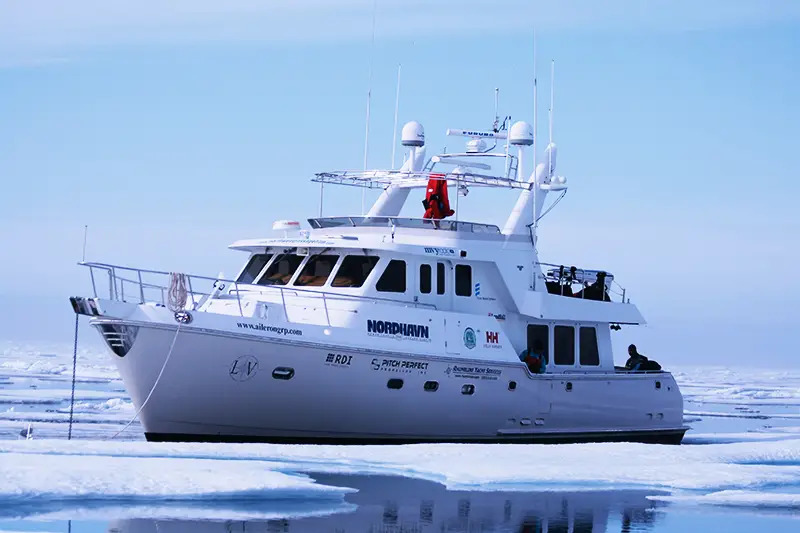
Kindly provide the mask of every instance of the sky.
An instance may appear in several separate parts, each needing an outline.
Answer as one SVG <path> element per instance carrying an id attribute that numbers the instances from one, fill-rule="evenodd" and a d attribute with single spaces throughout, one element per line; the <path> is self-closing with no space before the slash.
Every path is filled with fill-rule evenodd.
<path id="1" fill-rule="evenodd" d="M 0 340 L 71 342 L 73 320 L 66 297 L 90 292 L 89 274 L 75 264 L 81 259 L 84 228 L 88 224 L 87 259 L 164 270 L 233 275 L 246 258 L 226 246 L 237 239 L 270 236 L 274 219 L 303 220 L 317 214 L 317 186 L 309 181 L 315 171 L 362 167 L 367 90 L 372 69 L 369 165 L 382 168 L 390 166 L 397 68 L 402 65 L 399 121 L 418 120 L 425 126 L 429 152 L 460 149 L 457 139 L 444 137 L 445 128 L 489 128 L 494 118 L 494 88 L 500 88 L 500 112 L 519 120 L 533 120 L 533 31 L 537 33 L 540 150 L 546 143 L 551 58 L 555 60 L 554 139 L 559 147 L 558 173 L 567 177 L 570 191 L 539 227 L 541 260 L 611 270 L 649 321 L 647 326 L 614 333 L 618 350 L 631 341 L 662 363 L 796 366 L 800 278 L 794 273 L 798 258 L 800 171 L 797 155 L 800 137 L 800 2 L 772 0 L 532 1 L 415 0 L 175 1 L 6 1 L 0 2 L 0 242 L 4 251 L 0 269 Z M 515 199 L 509 192 L 470 195 L 460 206 L 461 218 L 502 225 Z M 361 193 L 346 187 L 326 194 L 326 215 L 359 213 Z M 86 342 L 96 342 L 96 333 L 81 333 Z"/>

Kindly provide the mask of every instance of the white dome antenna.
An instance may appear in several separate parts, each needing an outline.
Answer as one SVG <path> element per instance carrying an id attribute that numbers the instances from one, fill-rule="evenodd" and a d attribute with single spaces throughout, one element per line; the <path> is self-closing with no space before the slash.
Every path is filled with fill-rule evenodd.
<path id="1" fill-rule="evenodd" d="M 425 143 L 424 128 L 418 121 L 410 121 L 403 126 L 401 133 L 401 143 L 402 145 L 410 148 L 409 158 L 410 158 L 412 162 L 415 160 L 417 151 L 422 150 Z"/>
<path id="2" fill-rule="evenodd" d="M 513 124 L 509 132 L 509 141 L 511 145 L 520 146 L 529 146 L 533 144 L 534 136 L 532 125 L 524 121 L 518 121 Z"/>
<path id="3" fill-rule="evenodd" d="M 421 124 L 415 121 L 412 121 L 405 124 L 402 129 L 401 136 L 401 145 L 409 147 L 422 147 L 425 143 L 424 130 Z"/>
<path id="4" fill-rule="evenodd" d="M 517 180 L 526 180 L 524 165 L 524 149 L 534 143 L 534 133 L 531 124 L 524 121 L 518 121 L 513 124 L 510 129 L 508 135 L 508 140 L 511 145 L 517 146 L 518 151 Z"/>

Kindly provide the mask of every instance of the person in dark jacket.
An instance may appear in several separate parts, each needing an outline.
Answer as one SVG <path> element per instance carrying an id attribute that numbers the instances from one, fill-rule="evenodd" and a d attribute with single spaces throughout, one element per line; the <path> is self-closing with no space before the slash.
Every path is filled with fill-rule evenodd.
<path id="1" fill-rule="evenodd" d="M 647 357 L 642 354 L 638 353 L 637 348 L 634 344 L 630 344 L 628 348 L 629 359 L 626 361 L 625 368 L 630 371 L 645 370 L 648 365 L 649 361 Z"/>

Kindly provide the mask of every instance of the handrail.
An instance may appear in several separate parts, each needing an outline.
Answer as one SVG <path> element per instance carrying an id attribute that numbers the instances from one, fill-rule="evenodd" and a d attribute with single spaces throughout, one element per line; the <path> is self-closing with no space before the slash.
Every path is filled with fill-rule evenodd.
<path id="1" fill-rule="evenodd" d="M 546 282 L 548 277 L 546 272 L 540 267 L 549 267 L 552 269 L 564 269 L 565 276 L 557 279 L 551 278 L 553 281 L 557 281 L 562 285 L 561 295 L 564 296 L 564 288 L 566 285 L 579 284 L 585 289 L 587 286 L 588 280 L 587 274 L 594 275 L 596 281 L 598 272 L 604 272 L 606 276 L 605 291 L 606 295 L 611 294 L 620 297 L 620 303 L 630 303 L 629 299 L 626 300 L 626 289 L 619 284 L 611 273 L 590 269 L 568 266 L 561 264 L 555 264 L 543 262 L 534 263 L 540 268 L 539 272 L 535 272 L 534 281 L 534 291 L 536 288 L 536 281 L 539 277 L 540 272 L 542 279 Z M 575 272 L 581 275 L 574 279 L 569 275 L 573 267 Z M 581 297 L 585 298 L 585 291 L 581 290 Z M 616 286 L 619 290 L 617 291 L 612 288 Z"/>
<path id="2" fill-rule="evenodd" d="M 328 291 L 314 290 L 274 285 L 246 285 L 256 289 L 243 288 L 237 280 L 220 278 L 191 274 L 187 274 L 188 295 L 191 299 L 192 309 L 196 309 L 201 305 L 212 295 L 213 291 L 205 292 L 193 289 L 191 279 L 227 284 L 228 288 L 227 296 L 235 296 L 241 316 L 243 316 L 242 295 L 251 292 L 280 291 L 281 299 L 285 308 L 287 291 L 297 296 L 305 296 L 321 298 L 328 314 L 327 303 L 329 299 L 338 300 L 359 300 L 375 303 L 384 302 L 436 309 L 434 304 L 360 295 L 354 295 Z M 138 297 L 141 304 L 146 302 L 145 289 L 155 289 L 161 292 L 160 303 L 166 305 L 165 291 L 169 290 L 169 285 L 161 285 L 143 281 L 142 274 L 148 274 L 164 276 L 170 276 L 172 272 L 148 269 L 142 269 L 105 263 L 91 262 L 78 262 L 79 266 L 89 267 L 94 297 L 98 298 L 98 293 L 94 273 L 94 268 L 107 272 L 109 277 L 109 298 L 113 300 L 125 301 L 124 284 L 128 283 L 138 287 Z M 124 277 L 117 272 L 119 270 L 135 273 L 135 279 Z M 200 296 L 200 304 L 195 300 L 195 296 Z"/>
<path id="3" fill-rule="evenodd" d="M 416 229 L 431 229 L 500 235 L 500 229 L 497 225 L 455 220 L 432 219 L 386 216 L 335 216 L 333 217 L 319 217 L 309 218 L 308 221 L 312 228 L 317 229 L 348 226 L 353 227 L 398 227 Z"/>

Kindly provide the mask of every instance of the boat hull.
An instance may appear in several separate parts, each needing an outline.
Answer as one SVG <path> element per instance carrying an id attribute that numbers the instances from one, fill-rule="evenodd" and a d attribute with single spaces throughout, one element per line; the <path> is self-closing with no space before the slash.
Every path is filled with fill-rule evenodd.
<path id="1" fill-rule="evenodd" d="M 347 348 L 289 339 L 267 339 L 221 331 L 115 321 L 116 326 L 135 328 L 135 339 L 123 356 L 112 355 L 139 414 L 148 441 L 259 442 L 318 444 L 396 444 L 429 442 L 496 443 L 630 441 L 678 444 L 687 428 L 682 425 L 682 397 L 670 373 L 636 374 L 597 372 L 531 375 L 523 364 L 499 364 L 444 357 L 403 354 L 401 342 L 395 352 Z"/>

